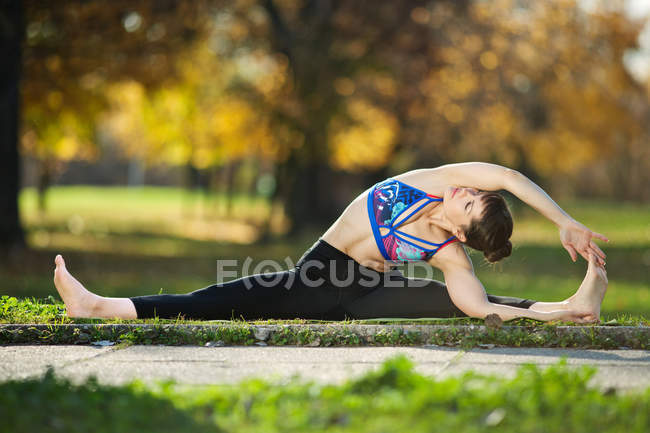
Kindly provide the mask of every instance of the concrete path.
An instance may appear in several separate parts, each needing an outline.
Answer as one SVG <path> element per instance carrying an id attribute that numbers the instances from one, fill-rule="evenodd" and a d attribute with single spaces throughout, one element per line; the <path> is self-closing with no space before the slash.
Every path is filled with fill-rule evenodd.
<path id="1" fill-rule="evenodd" d="M 650 387 L 650 351 L 628 350 L 591 350 L 524 348 L 501 348 L 465 350 L 434 346 L 410 347 L 311 347 L 245 346 L 222 347 L 178 346 L 133 346 L 125 348 L 85 346 L 8 345 L 0 347 L 0 381 L 42 375 L 48 364 L 52 365 L 58 374 L 79 383 L 94 374 L 102 384 L 122 384 L 137 379 L 150 383 L 162 379 L 171 379 L 184 384 L 220 384 L 235 383 L 247 377 L 261 377 L 274 380 L 297 375 L 304 379 L 332 383 L 338 383 L 377 367 L 386 359 L 398 354 L 405 354 L 415 363 L 417 372 L 438 377 L 455 376 L 469 370 L 512 378 L 518 366 L 527 362 L 543 366 L 555 363 L 565 356 L 570 366 L 591 365 L 599 368 L 592 384 L 604 388 L 614 387 L 621 390 L 644 389 Z"/>

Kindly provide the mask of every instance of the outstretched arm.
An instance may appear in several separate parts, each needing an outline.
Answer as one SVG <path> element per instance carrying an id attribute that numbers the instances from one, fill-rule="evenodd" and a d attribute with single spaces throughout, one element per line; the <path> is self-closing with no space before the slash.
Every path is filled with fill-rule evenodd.
<path id="1" fill-rule="evenodd" d="M 475 275 L 468 257 L 466 265 L 459 261 L 453 261 L 442 267 L 448 291 L 452 302 L 462 311 L 470 317 L 484 318 L 489 314 L 497 314 L 505 321 L 521 317 L 529 318 L 542 321 L 559 320 L 571 321 L 579 323 L 585 323 L 591 321 L 590 313 L 571 310 L 540 311 L 492 303 L 488 299 L 484 287 Z"/>
<path id="2" fill-rule="evenodd" d="M 558 226 L 560 234 L 561 243 L 575 262 L 578 253 L 588 261 L 590 252 L 596 255 L 600 265 L 604 265 L 605 255 L 591 238 L 597 238 L 605 241 L 609 241 L 604 235 L 593 232 L 570 216 L 556 204 L 544 190 L 518 171 L 493 164 L 478 162 L 468 162 L 470 163 L 450 164 L 439 168 L 441 174 L 450 179 L 460 186 L 474 187 L 483 190 L 491 191 L 503 189 L 508 191 L 535 209 Z"/>

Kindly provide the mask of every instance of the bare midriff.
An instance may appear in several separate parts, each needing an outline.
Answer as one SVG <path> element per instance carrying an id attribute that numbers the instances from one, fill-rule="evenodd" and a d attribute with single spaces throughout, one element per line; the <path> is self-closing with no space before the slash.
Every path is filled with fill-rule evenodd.
<path id="1" fill-rule="evenodd" d="M 354 199 L 337 219 L 320 238 L 351 257 L 364 266 L 385 273 L 397 264 L 386 261 L 378 249 L 370 224 L 367 207 L 367 197 L 371 188 L 368 188 Z M 439 236 L 435 235 L 426 218 L 421 218 L 434 207 L 439 205 L 439 202 L 433 202 L 423 208 L 399 228 L 405 232 L 432 241 L 437 241 Z M 443 184 L 432 190 L 431 176 L 420 170 L 416 170 L 392 177 L 431 194 L 440 195 L 444 190 Z"/>

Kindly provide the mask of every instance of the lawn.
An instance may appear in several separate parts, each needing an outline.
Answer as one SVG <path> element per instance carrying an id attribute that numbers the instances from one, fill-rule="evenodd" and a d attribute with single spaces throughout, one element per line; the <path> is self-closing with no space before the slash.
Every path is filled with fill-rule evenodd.
<path id="1" fill-rule="evenodd" d="M 532 365 L 522 366 L 512 380 L 469 372 L 460 377 L 441 379 L 419 375 L 408 358 L 402 356 L 385 361 L 381 368 L 339 385 L 325 385 L 292 378 L 277 383 L 267 379 L 250 379 L 236 385 L 178 386 L 172 382 L 158 382 L 158 386 L 150 386 L 138 381 L 122 386 L 102 385 L 92 378 L 78 385 L 57 377 L 49 370 L 45 377 L 0 383 L 0 416 L 4 430 L 16 433 L 60 431 L 81 432 L 223 432 L 227 431 L 248 432 L 428 432 L 433 431 L 498 432 L 647 432 L 650 428 L 650 391 L 619 394 L 615 390 L 603 391 L 590 386 L 589 381 L 595 371 L 593 367 L 569 368 L 564 361 L 543 369 Z"/>
<path id="2" fill-rule="evenodd" d="M 216 260 L 252 258 L 252 268 L 264 259 L 273 259 L 283 263 L 288 258 L 295 262 L 327 227 L 300 238 L 275 240 L 262 245 L 255 243 L 259 225 L 269 216 L 270 208 L 266 200 L 235 196 L 228 215 L 223 196 L 187 192 L 179 188 L 136 187 L 53 187 L 48 196 L 48 210 L 44 215 L 37 211 L 35 191 L 27 188 L 20 196 L 21 213 L 31 252 L 0 265 L 0 295 L 44 298 L 50 295 L 57 296 L 51 280 L 55 253 L 64 253 L 69 269 L 89 288 L 104 296 L 128 296 L 157 293 L 182 293 L 209 285 L 216 281 Z M 587 226 L 608 236 L 611 241 L 601 246 L 606 252 L 610 285 L 602 307 L 604 319 L 622 315 L 650 316 L 650 206 L 621 203 L 574 201 L 560 204 L 569 213 Z M 583 260 L 573 263 L 560 245 L 555 227 L 531 210 L 515 206 L 514 255 L 494 266 L 486 265 L 480 253 L 472 253 L 476 271 L 489 293 L 550 301 L 564 299 L 573 293 L 583 278 L 586 266 Z M 285 223 L 281 215 L 273 214 L 271 226 L 280 232 Z M 442 274 L 436 270 L 432 277 L 442 280 Z M 423 269 L 417 269 L 413 276 L 423 276 Z"/>

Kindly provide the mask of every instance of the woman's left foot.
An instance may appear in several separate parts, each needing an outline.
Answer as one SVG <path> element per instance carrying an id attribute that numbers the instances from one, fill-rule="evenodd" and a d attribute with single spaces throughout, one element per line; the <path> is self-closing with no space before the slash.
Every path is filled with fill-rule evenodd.
<path id="1" fill-rule="evenodd" d="M 54 283 L 57 290 L 66 306 L 67 317 L 87 318 L 94 317 L 93 314 L 98 301 L 100 297 L 90 292 L 76 279 L 69 273 L 66 267 L 62 255 L 57 255 L 55 259 Z"/>

